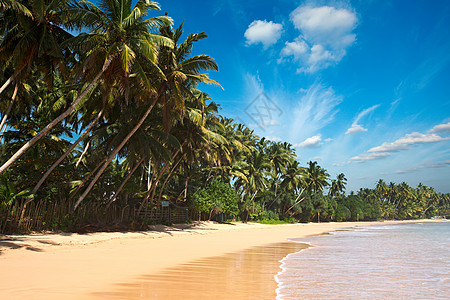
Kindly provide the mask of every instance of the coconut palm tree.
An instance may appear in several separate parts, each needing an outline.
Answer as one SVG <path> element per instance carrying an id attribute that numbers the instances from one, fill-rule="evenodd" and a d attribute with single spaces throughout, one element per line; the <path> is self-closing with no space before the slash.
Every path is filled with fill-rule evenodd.
<path id="1" fill-rule="evenodd" d="M 307 195 L 304 194 L 304 192 L 307 188 L 306 182 L 306 178 L 307 174 L 305 169 L 299 166 L 298 161 L 291 161 L 286 167 L 286 172 L 282 176 L 281 188 L 285 189 L 285 190 L 294 192 L 297 196 L 293 204 L 286 210 L 286 214 L 293 208 L 300 203 L 306 199 Z M 299 198 L 304 195 L 301 199 Z"/>
<path id="2" fill-rule="evenodd" d="M 311 160 L 308 164 L 306 181 L 308 188 L 308 190 L 310 194 L 314 191 L 314 195 L 316 199 L 317 197 L 317 193 L 321 193 L 325 187 L 329 185 L 327 181 L 329 175 L 326 171 L 326 170 L 317 165 L 317 161 L 313 162 Z"/>
<path id="3" fill-rule="evenodd" d="M 83 1 L 72 3 L 69 11 L 74 19 L 74 23 L 93 30 L 87 33 L 82 33 L 70 39 L 65 39 L 65 45 L 69 45 L 77 49 L 82 61 L 81 68 L 81 80 L 86 83 L 85 88 L 78 95 L 69 108 L 51 122 L 12 156 L 5 164 L 0 167 L 0 174 L 5 170 L 57 124 L 70 115 L 78 106 L 83 98 L 88 94 L 101 78 L 110 84 L 111 78 L 119 78 L 119 83 L 126 93 L 128 90 L 127 85 L 130 74 L 134 69 L 137 79 L 148 87 L 147 93 L 140 94 L 147 98 L 154 92 L 154 88 L 148 85 L 149 80 L 141 65 L 140 60 L 155 66 L 157 48 L 158 44 L 169 47 L 173 44 L 169 39 L 150 32 L 151 29 L 170 22 L 169 17 L 157 17 L 145 19 L 146 14 L 152 10 L 159 9 L 157 4 L 148 0 L 139 0 L 133 8 L 131 0 L 120 0 L 108 1 L 104 0 L 100 2 L 101 9 L 89 2 Z M 57 51 L 56 45 L 51 44 L 52 50 Z"/>
<path id="4" fill-rule="evenodd" d="M 333 197 L 338 196 L 342 194 L 344 194 L 346 182 L 347 182 L 347 178 L 346 180 L 344 173 L 340 173 L 335 180 L 332 180 L 331 188 L 330 189 L 329 194 Z"/>
<path id="5" fill-rule="evenodd" d="M 206 37 L 206 34 L 189 34 L 185 42 L 178 44 L 177 43 L 182 33 L 182 25 L 175 32 L 169 24 L 160 28 L 161 37 L 169 40 L 171 43 L 161 44 L 159 51 L 156 69 L 160 71 L 155 79 L 157 83 L 157 92 L 152 101 L 135 126 L 125 138 L 112 152 L 103 166 L 99 169 L 89 185 L 74 205 L 75 210 L 89 192 L 108 165 L 144 122 L 156 104 L 160 102 L 162 106 L 163 123 L 167 134 L 170 127 L 170 117 L 175 110 L 181 114 L 184 112 L 184 100 L 186 96 L 195 98 L 190 89 L 200 83 L 206 83 L 219 84 L 215 81 L 211 79 L 205 74 L 199 72 L 204 71 L 213 70 L 217 71 L 218 67 L 214 60 L 209 55 L 199 55 L 187 58 L 190 54 L 194 43 Z M 145 82 L 145 78 L 140 79 Z"/>

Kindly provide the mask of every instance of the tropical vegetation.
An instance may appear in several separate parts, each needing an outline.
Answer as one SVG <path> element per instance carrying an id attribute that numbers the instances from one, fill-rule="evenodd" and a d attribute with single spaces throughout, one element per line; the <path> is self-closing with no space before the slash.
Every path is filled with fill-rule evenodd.
<path id="1" fill-rule="evenodd" d="M 448 215 L 450 211 L 450 195 L 437 193 L 432 188 L 423 185 L 413 188 L 405 183 L 398 184 L 379 181 L 374 189 L 365 189 L 345 195 L 347 178 L 341 173 L 334 179 L 316 162 L 308 162 L 306 167 L 301 166 L 294 148 L 290 143 L 269 141 L 256 135 L 251 129 L 219 114 L 219 106 L 202 89 L 206 83 L 220 86 L 207 72 L 218 71 L 218 66 L 212 57 L 204 54 L 194 55 L 192 48 L 208 36 L 204 32 L 184 35 L 183 24 L 176 27 L 169 15 L 158 16 L 159 5 L 149 0 L 100 0 L 96 2 L 56 0 L 1 0 L 0 5 L 0 222 L 0 232 L 32 230 L 73 230 L 87 224 L 101 223 L 103 227 L 144 228 L 148 223 L 167 221 L 153 216 L 168 216 L 157 212 L 182 210 L 185 220 L 207 219 L 276 222 L 283 220 L 288 222 L 331 221 L 422 218 L 437 215 Z"/>

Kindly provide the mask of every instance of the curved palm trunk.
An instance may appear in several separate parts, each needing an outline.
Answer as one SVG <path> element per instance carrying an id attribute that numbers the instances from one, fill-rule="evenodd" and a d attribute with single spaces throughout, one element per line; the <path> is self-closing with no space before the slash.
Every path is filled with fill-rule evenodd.
<path id="1" fill-rule="evenodd" d="M 253 202 L 253 209 L 254 211 L 254 199 L 256 196 L 259 190 L 259 188 L 257 188 L 257 189 L 253 195 L 250 201 L 251 202 Z M 247 212 L 247 214 L 245 222 L 246 223 L 248 222 L 249 212 Z"/>
<path id="2" fill-rule="evenodd" d="M 119 145 L 110 155 L 106 161 L 97 173 L 89 185 L 77 201 L 74 206 L 74 211 L 87 195 L 93 187 L 101 175 L 109 164 L 123 147 L 134 134 L 141 126 L 144 122 L 148 116 L 155 105 L 159 97 L 156 97 L 152 104 L 149 107 L 137 124 L 132 130 Z"/>
<path id="3" fill-rule="evenodd" d="M 286 212 L 287 213 L 296 205 L 300 203 L 306 199 L 306 196 L 299 200 L 298 200 L 302 194 L 304 190 L 301 190 L 299 194 L 295 200 L 294 204 L 290 207 L 289 208 Z"/>
<path id="4" fill-rule="evenodd" d="M 103 110 L 101 111 L 100 111 L 95 120 L 91 122 L 91 123 L 88 127 L 83 133 L 73 144 L 58 160 L 54 163 L 53 164 L 42 177 L 33 189 L 32 192 L 34 194 L 38 191 L 41 186 L 46 179 L 57 166 L 63 161 L 84 138 L 90 131 L 93 127 L 99 120 L 103 114 Z"/>
<path id="5" fill-rule="evenodd" d="M 148 201 L 149 198 L 153 199 L 155 194 L 157 185 L 162 176 L 169 166 L 168 164 L 165 164 L 159 173 L 157 177 L 153 183 L 149 190 L 145 196 L 142 203 L 141 204 L 138 211 L 140 214 L 140 212 Z"/>
<path id="6" fill-rule="evenodd" d="M 5 113 L 0 124 L 0 132 L 2 132 L 2 134 L 0 138 L 0 142 L 1 142 L 3 135 L 4 129 L 7 129 L 6 128 L 6 122 L 8 118 L 10 112 L 12 108 L 16 98 L 18 90 L 18 84 L 16 83 L 12 97 L 7 109 L 5 112 Z M 4 127 L 5 125 L 5 128 Z"/>
<path id="7" fill-rule="evenodd" d="M 78 167 L 81 162 L 83 158 L 86 154 L 88 150 L 90 143 L 90 141 L 87 142 L 85 147 L 76 164 L 75 163 L 75 168 L 79 168 Z"/>
<path id="8" fill-rule="evenodd" d="M 159 198 L 157 199 L 161 200 L 163 191 L 164 191 L 165 186 L 173 173 L 181 161 L 182 161 L 183 156 L 183 154 L 171 169 L 168 175 L 162 185 L 161 190 L 159 194 Z"/>
<path id="9" fill-rule="evenodd" d="M 21 71 L 23 70 L 24 66 L 22 67 L 16 72 L 14 72 L 14 74 L 10 76 L 6 82 L 4 83 L 0 89 L 0 94 L 3 93 L 3 92 L 9 85 L 13 80 L 14 82 L 14 80 Z"/>
<path id="10" fill-rule="evenodd" d="M 68 202 L 70 202 L 81 188 L 86 182 L 102 165 L 106 160 L 106 158 L 102 160 L 93 171 L 89 173 L 89 174 L 72 193 L 69 197 Z"/>
<path id="11" fill-rule="evenodd" d="M 121 184 L 115 193 L 115 194 L 112 200 L 107 204 L 107 208 L 116 200 L 119 194 L 127 182 L 131 177 L 133 174 L 142 163 L 144 160 L 144 158 L 141 158 L 141 159 L 133 168 L 128 174 L 124 181 Z"/>
<path id="12" fill-rule="evenodd" d="M 100 71 L 95 77 L 84 91 L 79 95 L 68 109 L 51 122 L 42 130 L 35 136 L 18 150 L 9 160 L 0 167 L 0 175 L 31 147 L 39 140 L 47 134 L 53 127 L 64 119 L 75 110 L 80 101 L 82 100 L 94 86 L 111 63 L 112 59 L 113 58 L 109 58 L 104 64 Z"/>

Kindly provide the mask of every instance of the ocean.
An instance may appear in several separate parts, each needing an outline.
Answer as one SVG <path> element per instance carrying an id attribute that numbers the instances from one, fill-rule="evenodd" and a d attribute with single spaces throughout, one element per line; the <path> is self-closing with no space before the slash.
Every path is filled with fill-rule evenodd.
<path id="1" fill-rule="evenodd" d="M 292 239 L 297 242 L 311 244 L 309 248 L 287 255 L 281 262 L 281 271 L 275 276 L 278 283 L 277 298 L 282 300 L 293 299 L 450 299 L 450 221 L 439 223 L 416 223 L 359 227 L 301 239 Z"/>

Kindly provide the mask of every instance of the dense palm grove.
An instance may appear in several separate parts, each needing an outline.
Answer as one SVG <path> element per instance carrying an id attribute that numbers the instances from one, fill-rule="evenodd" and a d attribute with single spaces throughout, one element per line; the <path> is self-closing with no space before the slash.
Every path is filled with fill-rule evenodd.
<path id="1" fill-rule="evenodd" d="M 0 85 L 1 136 L 0 147 L 0 232 L 20 230 L 29 210 L 39 210 L 34 219 L 60 209 L 63 213 L 53 215 L 52 222 L 42 221 L 45 229 L 72 229 L 88 222 L 101 222 L 111 209 L 131 208 L 131 218 L 120 219 L 128 226 L 153 222 L 138 214 L 144 210 L 160 210 L 163 201 L 173 209 L 188 209 L 190 219 L 230 219 L 270 221 L 318 221 L 371 220 L 383 218 L 416 218 L 449 214 L 449 195 L 436 193 L 432 188 L 421 185 L 413 189 L 405 183 L 388 185 L 380 180 L 374 189 L 363 189 L 345 196 L 346 177 L 341 173 L 334 179 L 316 162 L 310 162 L 304 167 L 300 166 L 295 150 L 289 143 L 272 142 L 259 137 L 249 128 L 219 114 L 219 106 L 201 89 L 204 84 L 219 85 L 206 72 L 219 70 L 215 60 L 207 55 L 195 55 L 191 52 L 196 43 L 207 37 L 205 33 L 183 34 L 183 26 L 175 27 L 169 16 L 156 16 L 160 6 L 148 0 L 139 0 L 134 6 L 131 0 L 100 0 L 97 6 L 88 1 L 42 0 L 0 0 Z M 77 211 L 95 208 L 94 214 L 82 219 Z"/>

